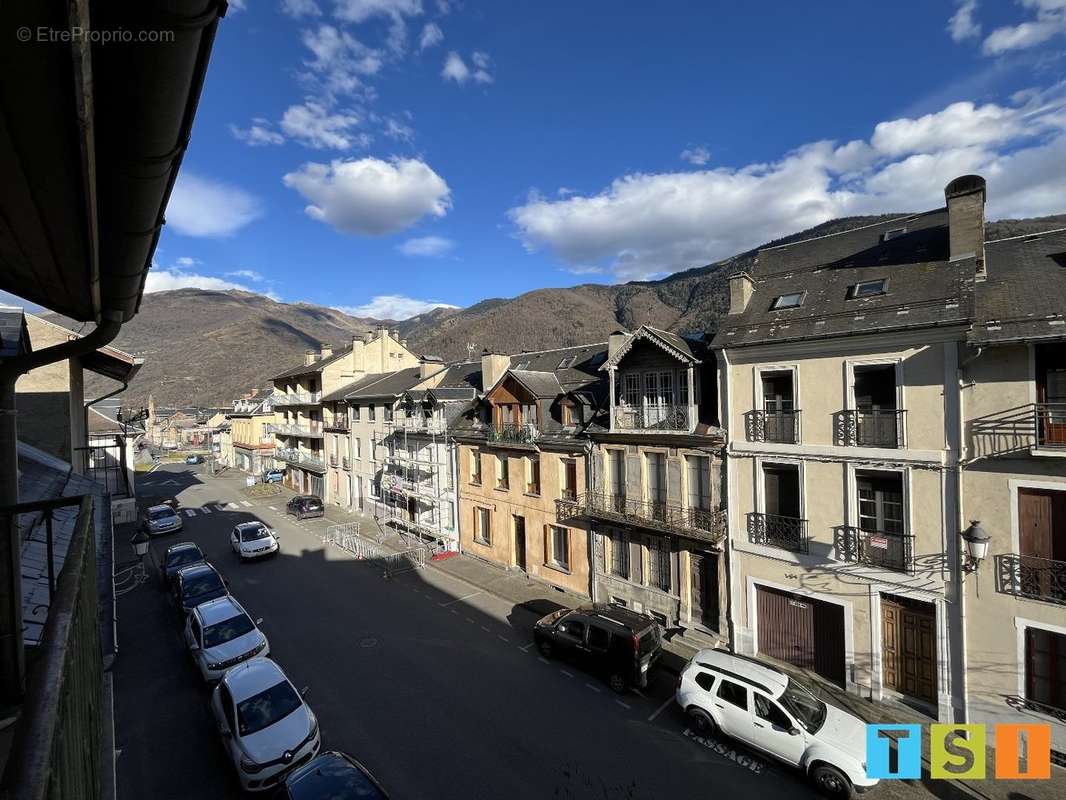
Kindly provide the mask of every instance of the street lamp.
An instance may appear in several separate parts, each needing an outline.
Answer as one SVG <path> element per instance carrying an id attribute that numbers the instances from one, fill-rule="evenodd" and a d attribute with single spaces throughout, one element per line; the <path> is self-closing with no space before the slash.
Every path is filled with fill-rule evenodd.
<path id="1" fill-rule="evenodd" d="M 963 569 L 967 572 L 976 571 L 987 554 L 991 538 L 980 525 L 980 520 L 972 520 L 970 525 L 961 535 L 966 547 L 966 560 L 963 565 Z"/>

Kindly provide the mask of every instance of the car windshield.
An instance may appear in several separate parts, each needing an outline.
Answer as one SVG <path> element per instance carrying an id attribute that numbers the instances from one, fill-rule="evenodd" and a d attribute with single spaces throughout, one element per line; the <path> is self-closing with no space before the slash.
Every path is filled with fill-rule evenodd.
<path id="1" fill-rule="evenodd" d="M 258 526 L 253 528 L 245 528 L 241 529 L 241 541 L 248 542 L 266 538 L 269 536 L 269 531 L 263 526 Z"/>
<path id="2" fill-rule="evenodd" d="M 365 773 L 339 756 L 326 755 L 320 758 L 304 772 L 294 775 L 288 787 L 288 796 L 294 800 L 303 800 L 313 798 L 359 798 L 365 800 L 385 800 L 385 796 Z"/>
<path id="3" fill-rule="evenodd" d="M 186 548 L 170 553 L 167 559 L 167 565 L 171 567 L 178 567 L 196 562 L 202 559 L 202 555 L 199 550 L 192 548 Z"/>
<path id="4" fill-rule="evenodd" d="M 638 650 L 640 657 L 654 651 L 659 646 L 660 640 L 660 630 L 658 625 L 654 625 L 646 631 L 640 636 Z"/>
<path id="5" fill-rule="evenodd" d="M 170 508 L 162 508 L 160 509 L 156 509 L 149 512 L 149 519 L 156 521 L 175 516 L 174 510 Z"/>
<path id="6" fill-rule="evenodd" d="M 247 736 L 274 724 L 298 709 L 302 704 L 302 700 L 286 679 L 273 686 L 237 704 L 238 724 L 240 736 Z"/>
<path id="7" fill-rule="evenodd" d="M 193 576 L 187 576 L 182 583 L 185 597 L 195 597 L 222 588 L 223 585 L 219 576 L 215 572 L 211 571 Z"/>
<path id="8" fill-rule="evenodd" d="M 824 723 L 827 712 L 826 704 L 817 698 L 801 684 L 790 679 L 783 694 L 779 697 L 780 701 L 809 733 L 816 733 Z"/>
<path id="9" fill-rule="evenodd" d="M 210 648 L 223 644 L 246 634 L 254 629 L 254 625 L 248 616 L 242 613 L 236 616 L 206 627 L 203 634 L 205 648 Z"/>
<path id="10" fill-rule="evenodd" d="M 321 507 L 321 502 L 315 499 L 305 501 L 305 506 L 309 509 L 317 509 Z"/>

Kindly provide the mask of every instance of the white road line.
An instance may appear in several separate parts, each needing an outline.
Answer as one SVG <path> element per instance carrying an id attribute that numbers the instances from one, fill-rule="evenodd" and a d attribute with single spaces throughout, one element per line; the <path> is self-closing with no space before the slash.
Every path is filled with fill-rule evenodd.
<path id="1" fill-rule="evenodd" d="M 484 625 L 483 625 L 479 627 L 481 627 L 483 631 L 488 632 L 486 633 L 491 632 L 490 628 Z"/>
<path id="2" fill-rule="evenodd" d="M 220 512 L 223 512 L 227 510 L 227 504 L 221 503 L 216 503 L 215 506 L 216 506 L 216 510 Z"/>
<path id="3" fill-rule="evenodd" d="M 517 648 L 524 652 L 528 651 L 532 646 L 534 646 L 535 642 L 531 642 L 525 645 L 521 646 Z"/>
<path id="4" fill-rule="evenodd" d="M 551 662 L 547 659 L 543 657 L 538 657 L 541 662 L 545 664 L 550 664 Z"/>
<path id="5" fill-rule="evenodd" d="M 461 602 L 469 599 L 483 593 L 481 591 L 477 591 L 462 597 L 449 601 L 438 604 L 442 607 L 447 607 Z"/>
<path id="6" fill-rule="evenodd" d="M 273 511 L 277 511 L 277 508 L 273 506 L 268 506 L 269 509 Z"/>
<path id="7" fill-rule="evenodd" d="M 227 507 L 230 509 L 237 510 L 240 508 L 236 502 L 230 502 Z"/>
<path id="8" fill-rule="evenodd" d="M 595 685 L 591 683 L 586 683 L 585 686 L 590 689 L 598 693 L 602 691 L 601 687 Z"/>
<path id="9" fill-rule="evenodd" d="M 465 617 L 465 620 L 469 623 L 474 624 L 475 622 L 472 618 L 468 617 Z"/>
<path id="10" fill-rule="evenodd" d="M 506 643 L 509 643 L 509 640 L 505 636 L 498 634 L 497 633 L 497 638 Z"/>
<path id="11" fill-rule="evenodd" d="M 209 507 L 205 505 L 200 509 L 204 514 L 208 514 L 212 513 L 212 511 Z"/>
<path id="12" fill-rule="evenodd" d="M 187 509 L 185 509 L 185 513 L 187 517 L 192 517 L 196 515 L 196 510 L 191 508 Z"/>
<path id="13" fill-rule="evenodd" d="M 635 687 L 631 687 L 631 691 L 639 696 L 643 698 L 647 697 L 646 696 L 639 688 Z"/>
<path id="14" fill-rule="evenodd" d="M 560 669 L 560 673 L 568 677 L 574 677 L 573 673 L 570 672 L 564 669 Z"/>
<path id="15" fill-rule="evenodd" d="M 454 609 L 450 609 L 451 613 L 458 615 L 458 610 Z"/>
<path id="16" fill-rule="evenodd" d="M 246 507 L 252 507 L 252 503 L 246 500 L 241 500 L 241 505 L 245 506 Z"/>
<path id="17" fill-rule="evenodd" d="M 632 708 L 631 707 L 630 705 L 621 700 L 616 699 L 615 702 L 622 707 L 628 710 Z"/>
<path id="18" fill-rule="evenodd" d="M 669 706 L 676 700 L 672 696 L 663 702 L 663 703 L 658 709 L 649 716 L 647 721 L 652 721 L 656 718 Z"/>

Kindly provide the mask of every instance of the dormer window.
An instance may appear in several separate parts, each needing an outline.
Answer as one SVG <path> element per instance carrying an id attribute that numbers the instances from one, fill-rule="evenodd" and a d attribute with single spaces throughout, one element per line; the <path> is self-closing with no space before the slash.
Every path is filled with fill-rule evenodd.
<path id="1" fill-rule="evenodd" d="M 801 306 L 805 292 L 795 292 L 781 295 L 775 298 L 771 306 L 771 310 L 778 310 L 794 308 Z"/>
<path id="2" fill-rule="evenodd" d="M 577 359 L 577 355 L 571 355 L 563 358 L 559 363 L 557 369 L 563 369 L 567 368 L 572 367 Z"/>
<path id="3" fill-rule="evenodd" d="M 887 230 L 883 235 L 883 241 L 886 242 L 890 240 L 906 233 L 907 229 L 906 227 L 902 227 L 898 228 Z"/>
<path id="4" fill-rule="evenodd" d="M 850 287 L 848 297 L 851 299 L 870 297 L 885 294 L 887 283 L 887 279 L 877 279 L 875 280 L 862 281 Z"/>

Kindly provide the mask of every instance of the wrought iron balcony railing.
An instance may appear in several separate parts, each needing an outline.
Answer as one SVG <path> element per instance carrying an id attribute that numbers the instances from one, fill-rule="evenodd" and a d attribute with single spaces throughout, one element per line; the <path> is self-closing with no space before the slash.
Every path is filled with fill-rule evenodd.
<path id="1" fill-rule="evenodd" d="M 317 422 L 309 425 L 287 424 L 272 424 L 267 426 L 267 429 L 274 433 L 279 435 L 303 437 L 308 438 L 323 438 L 323 424 Z"/>
<path id="2" fill-rule="evenodd" d="M 749 540 L 754 543 L 807 554 L 809 548 L 807 520 L 774 514 L 758 513 L 749 513 L 748 518 L 748 530 Z"/>
<path id="3" fill-rule="evenodd" d="M 677 504 L 634 500 L 602 493 L 586 493 L 556 500 L 557 516 L 560 520 L 582 516 L 595 519 L 620 522 L 666 533 L 673 533 L 717 544 L 726 536 L 726 514 L 725 510 L 695 509 L 685 508 Z"/>
<path id="4" fill-rule="evenodd" d="M 753 410 L 746 415 L 748 441 L 796 444 L 800 442 L 800 410 Z"/>
<path id="5" fill-rule="evenodd" d="M 1061 561 L 1018 554 L 1001 554 L 995 556 L 997 590 L 1002 593 L 1009 594 L 1024 598 L 1059 604 L 1066 605 L 1066 561 Z"/>
<path id="6" fill-rule="evenodd" d="M 846 561 L 865 564 L 883 569 L 912 574 L 914 567 L 913 544 L 913 535 L 894 532 L 866 530 L 851 526 L 843 526 L 838 531 L 836 546 L 839 556 Z"/>
<path id="7" fill-rule="evenodd" d="M 1036 445 L 1041 448 L 1066 448 L 1066 403 L 1040 403 L 1034 405 L 1034 425 L 1036 433 Z"/>
<path id="8" fill-rule="evenodd" d="M 613 409 L 612 419 L 614 431 L 647 431 L 670 432 L 690 432 L 696 419 L 695 407 L 688 405 L 670 404 L 672 405 L 651 405 L 643 407 L 617 406 Z"/>
<path id="9" fill-rule="evenodd" d="M 492 442 L 522 444 L 533 444 L 537 438 L 538 431 L 535 425 L 528 423 L 500 423 L 488 428 L 488 440 Z"/>
<path id="10" fill-rule="evenodd" d="M 325 421 L 322 425 L 324 430 L 339 431 L 346 431 L 350 430 L 350 422 L 349 417 L 342 415 L 335 415 L 329 420 Z"/>
<path id="11" fill-rule="evenodd" d="M 322 393 L 319 391 L 315 392 L 279 392 L 272 396 L 273 406 L 315 405 L 321 402 Z"/>
<path id="12" fill-rule="evenodd" d="M 325 472 L 325 464 L 322 458 L 303 451 L 288 449 L 280 449 L 275 452 L 275 458 L 279 459 L 291 464 L 307 468 L 316 471 L 321 472 Z"/>
<path id="13" fill-rule="evenodd" d="M 838 437 L 841 444 L 848 446 L 898 448 L 903 446 L 906 410 L 844 410 L 839 415 L 839 426 Z"/>

